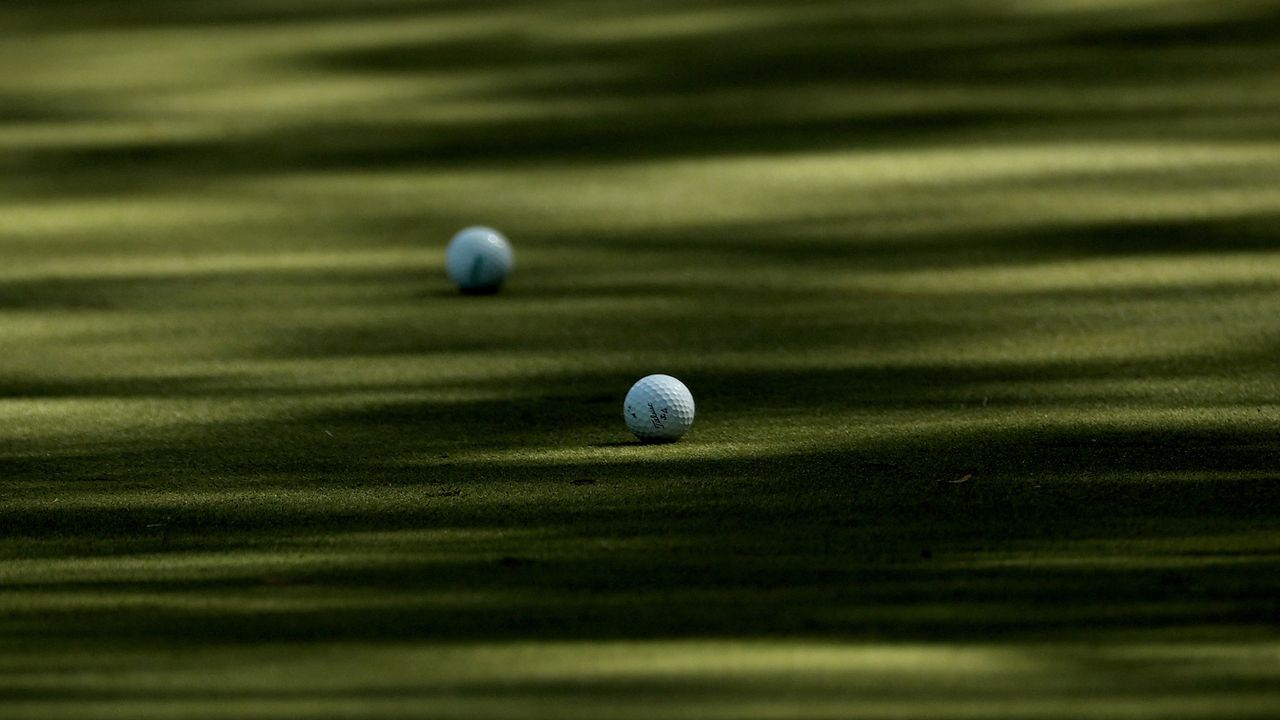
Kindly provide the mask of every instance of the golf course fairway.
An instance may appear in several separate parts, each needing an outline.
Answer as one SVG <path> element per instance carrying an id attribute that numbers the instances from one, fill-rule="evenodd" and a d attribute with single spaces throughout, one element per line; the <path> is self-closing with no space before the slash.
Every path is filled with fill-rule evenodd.
<path id="1" fill-rule="evenodd" d="M 1223 0 L 869 0 L 865 2 L 288 0 L 102 2 L 8 3 L 0 8 L 0 716 L 7 720 L 223 718 L 645 719 L 1259 719 L 1280 717 L 1280 2 Z M 676 444 L 641 445 L 620 412 L 631 383 L 655 372 L 679 377 L 697 400 L 697 422 Z M 493 226 L 511 240 L 517 267 L 496 295 L 463 296 L 444 274 L 445 243 L 470 225 Z"/>

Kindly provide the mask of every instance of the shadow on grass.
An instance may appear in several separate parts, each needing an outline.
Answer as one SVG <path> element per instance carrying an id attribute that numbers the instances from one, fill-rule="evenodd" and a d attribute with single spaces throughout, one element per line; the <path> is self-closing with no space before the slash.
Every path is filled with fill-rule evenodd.
<path id="1" fill-rule="evenodd" d="M 1111 221 L 975 231 L 943 230 L 906 236 L 866 230 L 866 218 L 852 217 L 691 226 L 526 238 L 536 252 L 589 252 L 518 276 L 501 295 L 485 299 L 463 298 L 435 266 L 387 269 L 241 270 L 214 272 L 141 272 L 137 274 L 0 280 L 0 310 L 124 311 L 155 307 L 203 309 L 240 306 L 309 307 L 323 296 L 337 309 L 407 307 L 422 302 L 423 313 L 389 318 L 385 327 L 372 318 L 361 327 L 332 333 L 336 354 L 361 346 L 367 352 L 424 352 L 442 348 L 441 331 L 458 336 L 455 319 L 439 317 L 452 307 L 460 317 L 508 307 L 517 314 L 525 301 L 565 301 L 563 317 L 599 312 L 594 300 L 689 300 L 689 307 L 711 300 L 729 307 L 773 307 L 798 300 L 855 304 L 890 297 L 894 291 L 861 287 L 865 272 L 950 270 L 1145 256 L 1207 257 L 1213 254 L 1280 251 L 1275 214 L 1262 212 L 1222 218 Z M 1276 292 L 1275 282 L 1259 281 L 1026 291 L 1021 299 L 1051 303 L 1063 300 L 1117 301 L 1187 297 L 1238 299 Z M 968 296 L 958 289 L 924 294 L 906 289 L 916 302 L 957 306 L 990 304 L 992 298 L 1020 294 L 1002 287 Z M 303 329 L 277 340 L 283 349 L 320 341 Z M 931 313 L 917 312 L 923 332 L 944 332 L 943 324 L 924 320 Z M 869 316 L 860 331 L 873 337 L 882 321 Z M 753 324 L 781 323 L 775 318 L 754 320 Z M 306 347 L 311 354 L 330 354 L 319 347 Z M 832 287 L 831 281 L 843 277 L 846 287 Z M 363 333 L 368 343 L 343 335 Z M 903 319 L 892 331 L 901 336 L 904 330 Z M 443 331 L 422 324 L 428 319 Z"/>
<path id="2" fill-rule="evenodd" d="M 1280 552 L 1273 544 L 1240 551 L 1218 543 L 1270 530 L 1280 487 L 1271 471 L 1277 443 L 1271 434 L 1152 432 L 973 433 L 950 440 L 748 459 L 555 465 L 519 463 L 343 472 L 340 479 L 304 462 L 283 463 L 277 476 L 246 477 L 255 490 L 151 496 L 143 509 L 96 487 L 92 505 L 6 510 L 7 533 L 32 540 L 97 539 L 153 558 L 148 580 L 136 570 L 112 579 L 20 580 L 6 592 L 83 598 L 88 604 L 71 614 L 36 602 L 5 620 L 7 638 L 155 641 L 446 640 L 818 635 L 843 638 L 1000 640 L 1079 639 L 1111 631 L 1270 625 L 1274 615 Z M 208 580 L 183 565 L 184 554 L 239 550 L 320 553 L 315 561 L 234 568 Z M 973 474 L 962 486 L 937 482 L 963 472 Z M 408 540 L 386 545 L 386 533 L 408 533 Z M 62 488 L 65 501 L 79 496 L 71 482 Z M 591 486 L 575 484 L 585 471 L 598 481 Z M 217 460 L 202 458 L 192 466 L 217 468 Z M 499 534 L 468 540 L 479 529 Z M 372 563 L 345 559 L 352 550 Z M 429 493 L 445 484 L 458 493 Z"/>
<path id="3" fill-rule="evenodd" d="M 292 22 L 347 21 L 378 19 L 421 19 L 425 17 L 444 18 L 489 12 L 527 4 L 525 0 L 367 0 L 356 5 L 342 2 L 294 2 L 287 0 L 268 0 L 264 2 L 242 2 L 179 4 L 155 0 L 145 0 L 123 4 L 109 0 L 59 0 L 55 10 L 34 6 L 17 6 L 6 8 L 3 16 L 15 30 L 66 31 L 106 31 L 119 29 L 136 31 L 141 29 L 258 26 L 284 24 Z"/>
<path id="4" fill-rule="evenodd" d="M 744 408 L 815 423 L 842 410 L 915 412 L 928 419 L 978 418 L 983 397 L 1013 420 L 918 433 L 850 434 L 843 447 L 722 449 L 707 456 L 636 455 L 595 428 L 621 427 L 617 404 L 634 374 L 574 372 L 508 381 L 364 384 L 371 392 L 487 391 L 484 400 L 367 402 L 354 410 L 290 413 L 278 420 L 196 424 L 153 435 L 50 442 L 0 450 L 0 548 L 13 563 L 0 590 L 0 634 L 9 639 L 161 645 L 178 640 L 240 644 L 313 639 L 427 640 L 813 636 L 874 639 L 1085 639 L 1110 632 L 1238 627 L 1273 634 L 1280 563 L 1274 540 L 1278 438 L 1273 429 L 1195 428 L 1159 422 L 1069 429 L 1039 421 L 1040 414 L 1114 400 L 1101 381 L 1130 377 L 1176 382 L 1265 370 L 1269 358 L 1253 346 L 1233 355 L 1095 362 L 945 363 L 798 371 L 689 368 L 708 423 L 717 411 L 749 424 Z M 990 15 L 933 20 L 925 13 L 896 23 L 780 21 L 762 30 L 591 45 L 493 35 L 465 44 L 396 45 L 282 58 L 284 66 L 338 75 L 505 71 L 545 64 L 624 64 L 630 75 L 505 87 L 474 99 L 624 100 L 569 123 L 559 118 L 485 123 L 340 122 L 168 146 L 63 147 L 11 154 L 4 168 L 40 193 L 158 191 L 184 179 L 332 169 L 577 162 L 964 141 L 971 134 L 1041 127 L 1048 137 L 1087 136 L 1152 111 L 923 107 L 835 117 L 762 115 L 758 103 L 705 109 L 715 92 L 784 90 L 805 84 L 895 84 L 919 90 L 986 84 L 1033 95 L 1047 76 L 1074 90 L 1218 79 L 1244 87 L 1270 70 L 1268 48 L 1280 31 L 1272 10 L 1164 29 L 1059 30 L 1028 19 L 1001 40 L 979 34 Z M 1270 216 L 1181 223 L 1126 223 L 923 240 L 918 246 L 789 242 L 786 227 L 747 230 L 731 254 L 745 260 L 912 269 L 1052 259 L 1275 248 Z M 678 297 L 719 302 L 721 312 L 676 325 L 689 351 L 842 347 L 838 343 L 917 343 L 945 332 L 972 341 L 975 324 L 1012 333 L 1072 311 L 1071 299 L 1119 300 L 1186 289 L 1123 289 L 1052 295 L 1048 315 L 999 316 L 1010 296 L 939 299 L 897 319 L 755 313 L 793 297 L 839 303 L 855 292 L 767 289 L 746 285 Z M 653 319 L 618 320 L 601 336 L 579 311 L 557 325 L 538 326 L 519 315 L 482 335 L 405 325 L 403 317 L 281 330 L 248 353 L 256 359 L 416 356 L 484 349 L 618 351 Z M 5 309 L 110 311 L 200 303 L 265 279 L 264 294 L 336 287 L 387 287 L 382 299 L 411 300 L 416 278 L 398 271 L 281 277 L 252 273 L 199 281 L 182 278 L 5 283 L 0 292 Z M 334 382 L 294 391 L 272 383 L 191 375 L 77 380 L 6 377 L 0 395 L 27 400 L 191 398 L 280 400 L 352 390 Z M 528 286 L 528 299 L 640 298 L 656 287 L 643 281 L 588 291 L 553 280 Z M 725 249 L 672 234 L 649 245 L 669 258 L 726 257 Z M 549 442 L 598 453 L 582 463 L 528 458 Z M 265 10 L 228 17 L 208 5 L 192 22 L 292 19 Z M 1238 396 L 1216 401 L 1211 393 L 1186 401 L 1200 411 L 1249 409 Z M 1267 296 L 1266 284 L 1216 287 L 1217 298 Z M 1183 111 L 1219 119 L 1223 104 L 1209 97 Z M 1272 137 L 1226 125 L 1209 135 L 1239 139 Z M 1143 398 L 1139 409 L 1176 409 L 1181 400 Z M 201 571 L 201 554 L 231 562 L 230 570 Z M 1058 385 L 1083 385 L 1065 399 L 1035 394 Z M 125 23 L 134 11 L 79 5 Z M 14 112 L 16 119 L 47 119 L 35 105 Z M 89 573 L 66 568 L 82 558 L 103 563 Z M 475 449 L 499 454 L 496 461 L 466 462 Z M 111 563 L 142 558 L 143 568 L 126 572 Z M 677 95 L 675 108 L 651 101 Z"/>
<path id="5" fill-rule="evenodd" d="M 1272 530 L 1280 489 L 1274 467 L 1280 443 L 1272 429 L 1192 429 L 1159 422 L 1071 429 L 1034 419 L 1071 405 L 996 395 L 999 412 L 1027 410 L 1016 423 L 962 423 L 930 432 L 858 433 L 842 447 L 760 447 L 681 457 L 682 445 L 637 455 L 631 443 L 600 440 L 599 427 L 621 427 L 616 401 L 632 378 L 622 373 L 576 374 L 492 386 L 505 400 L 391 402 L 251 423 L 213 423 L 105 446 L 74 445 L 3 453 L 5 554 L 50 559 L 46 580 L 12 567 L 0 595 L 27 598 L 1 624 L 8 638 L 101 639 L 143 645 L 174 640 L 231 643 L 325 639 L 420 640 L 820 636 L 871 639 L 1032 640 L 1140 630 L 1192 631 L 1206 627 L 1270 627 L 1280 586 L 1280 548 L 1257 539 Z M 1235 371 L 1240 359 L 1200 366 L 1124 363 L 927 366 L 813 371 L 706 371 L 686 379 L 708 399 L 702 422 L 717 422 L 714 407 L 819 419 L 831 411 L 888 409 L 981 421 L 986 410 L 958 405 L 996 387 Z M 229 389 L 176 379 L 24 389 L 59 396 L 271 396 L 270 387 Z M 58 571 L 58 558 L 87 556 L 109 565 L 116 558 L 152 558 L 144 569 L 108 575 Z M 597 451 L 580 462 L 528 459 L 549 440 Z M 239 550 L 251 558 L 209 576 L 183 562 L 206 553 L 234 559 Z M 499 454 L 480 463 L 466 459 L 475 449 Z M 56 598 L 78 597 L 75 611 L 60 609 Z M 254 552 L 281 559 L 254 564 Z"/>
<path id="6" fill-rule="evenodd" d="M 1280 233 L 1276 229 L 1280 216 L 1266 212 L 1211 218 L 1133 219 L 1067 223 L 1045 223 L 1028 227 L 967 229 L 949 228 L 905 234 L 876 230 L 875 221 L 885 218 L 883 210 L 872 216 L 795 218 L 779 221 L 654 229 L 632 235 L 620 231 L 589 236 L 561 235 L 552 241 L 558 246 L 585 250 L 600 247 L 639 248 L 645 253 L 667 254 L 672 266 L 765 266 L 775 268 L 821 268 L 830 271 L 845 268 L 861 271 L 946 270 L 1048 262 L 1165 255 L 1204 256 L 1223 253 L 1280 250 Z M 1158 180 L 1144 174 L 1129 181 L 1138 184 Z M 1048 181 L 1071 184 L 1077 180 L 1055 176 Z M 1160 292 L 1161 288 L 1133 288 L 1128 291 Z M 1070 295 L 1085 296 L 1088 290 L 1069 291 Z M 1101 292 L 1125 293 L 1125 287 Z"/>
<path id="7" fill-rule="evenodd" d="M 1275 8 L 1228 4 L 1200 18 L 1149 25 L 1131 15 L 1094 13 L 1092 23 L 971 7 L 940 12 L 926 5 L 870 14 L 831 1 L 795 7 L 758 3 L 744 10 L 773 19 L 759 24 L 637 37 L 547 36 L 517 27 L 455 40 L 393 41 L 340 50 L 302 50 L 275 60 L 279 71 L 343 78 L 419 74 L 429 77 L 493 76 L 473 101 L 552 103 L 572 113 L 521 119 L 336 120 L 188 142 L 55 146 L 9 153 L 4 165 L 25 182 L 11 184 L 13 193 L 57 194 L 147 192 L 229 176 L 372 168 L 510 166 L 514 163 L 601 163 L 624 160 L 967 142 L 1035 131 L 1046 137 L 1198 137 L 1270 139 L 1265 121 L 1277 108 L 1250 88 L 1280 61 L 1273 49 L 1280 38 Z M 258 22 L 265 26 L 297 18 L 297 9 L 171 10 L 122 11 L 100 3 L 74 5 L 74 12 L 140 20 L 184 17 L 194 33 L 206 22 Z M 1120 103 L 1064 107 L 1037 99 L 1048 83 L 1066 94 L 1164 83 L 1177 90 L 1178 100 L 1129 108 Z M 945 97 L 977 88 L 1000 89 L 1006 100 L 968 103 L 918 101 L 842 110 L 823 109 L 832 95 L 866 93 L 895 87 Z M 1200 100 L 1181 91 L 1185 82 L 1215 80 L 1247 91 L 1247 104 L 1216 96 Z M 488 3 L 479 7 L 435 3 L 419 8 L 418 20 L 521 6 L 517 3 Z M 367 7 L 370 18 L 407 11 L 403 2 Z M 703 9 L 731 20 L 743 8 L 710 3 Z M 529 80 L 520 71 L 556 68 L 548 80 Z M 767 97 L 814 87 L 814 97 L 779 95 L 773 108 Z M 335 7 L 319 9 L 339 17 L 352 12 Z M 721 96 L 745 92 L 759 96 L 733 100 Z M 616 8 L 600 15 L 626 18 Z"/>

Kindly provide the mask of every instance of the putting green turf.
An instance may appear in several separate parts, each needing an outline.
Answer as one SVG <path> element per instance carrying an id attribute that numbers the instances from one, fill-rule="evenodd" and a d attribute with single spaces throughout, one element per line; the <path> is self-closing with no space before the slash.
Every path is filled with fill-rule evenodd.
<path id="1" fill-rule="evenodd" d="M 1280 38 L 1280 3 L 1093 0 L 814 2 L 128 2 L 5 4 L 0 10 L 0 710 L 2 718 L 920 718 L 1260 718 L 1280 715 Z M 656 448 L 629 443 L 619 408 L 630 382 L 653 371 L 681 376 L 698 398 L 699 418 L 685 441 Z M 443 244 L 461 225 L 497 225 L 515 242 L 519 270 L 500 296 L 459 297 L 442 276 Z"/>

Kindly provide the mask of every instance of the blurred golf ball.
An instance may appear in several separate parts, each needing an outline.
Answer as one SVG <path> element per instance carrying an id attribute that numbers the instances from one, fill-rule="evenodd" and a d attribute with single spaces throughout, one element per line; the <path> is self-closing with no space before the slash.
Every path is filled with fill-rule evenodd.
<path id="1" fill-rule="evenodd" d="M 497 292 L 514 265 L 514 255 L 510 244 L 502 234 L 491 228 L 475 226 L 463 229 L 452 238 L 446 252 L 446 271 L 462 292 L 470 294 L 485 294 Z"/>
<path id="2" fill-rule="evenodd" d="M 624 418 L 629 429 L 641 440 L 647 442 L 669 442 L 677 440 L 691 428 L 695 414 L 695 404 L 690 391 L 680 380 L 665 374 L 653 374 L 645 377 L 636 382 L 627 394 L 624 403 Z"/>

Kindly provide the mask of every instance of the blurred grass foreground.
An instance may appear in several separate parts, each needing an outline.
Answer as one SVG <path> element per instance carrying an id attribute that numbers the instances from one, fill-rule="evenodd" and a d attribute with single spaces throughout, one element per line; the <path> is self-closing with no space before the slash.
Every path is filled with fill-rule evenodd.
<path id="1" fill-rule="evenodd" d="M 0 4 L 0 717 L 7 718 L 1270 718 L 1280 715 L 1280 2 L 1251 0 L 475 1 L 431 0 L 67 1 Z M 698 397 L 699 420 L 682 443 L 656 448 L 631 443 L 619 414 L 629 383 L 653 371 L 679 375 Z M 460 297 L 443 277 L 443 244 L 460 226 L 498 226 L 516 244 L 518 270 L 500 296 Z"/>

